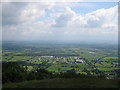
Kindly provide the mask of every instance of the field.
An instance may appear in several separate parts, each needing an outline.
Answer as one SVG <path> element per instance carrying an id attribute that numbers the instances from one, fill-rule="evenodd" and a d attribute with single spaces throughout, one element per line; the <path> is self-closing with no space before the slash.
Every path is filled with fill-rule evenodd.
<path id="1" fill-rule="evenodd" d="M 70 43 L 62 43 L 64 44 L 58 43 L 54 43 L 56 42 L 51 43 L 45 42 L 41 43 L 35 42 L 21 42 L 23 43 L 17 42 L 3 42 L 3 50 L 2 61 L 5 62 L 16 62 L 20 64 L 28 67 L 28 71 L 30 71 L 34 70 L 38 68 L 42 68 L 47 70 L 51 72 L 65 72 L 65 71 L 74 69 L 77 73 L 99 75 L 98 71 L 99 72 L 101 72 L 105 74 L 106 76 L 106 78 L 114 78 L 118 75 L 115 72 L 115 70 L 118 70 L 118 59 L 117 50 L 117 46 L 113 44 L 107 45 L 102 45 L 102 46 L 98 44 L 92 45 L 94 44 L 86 45 L 88 44 Z"/>
<path id="2" fill-rule="evenodd" d="M 56 42 L 31 42 L 17 41 L 9 42 L 5 41 L 7 42 L 3 42 L 2 59 L 3 64 L 4 63 L 3 68 L 4 66 L 3 75 L 3 88 L 118 88 L 118 81 L 120 69 L 119 70 L 118 55 L 118 49 L 116 44 L 90 44 L 72 43 L 68 42 L 64 43 Z"/>

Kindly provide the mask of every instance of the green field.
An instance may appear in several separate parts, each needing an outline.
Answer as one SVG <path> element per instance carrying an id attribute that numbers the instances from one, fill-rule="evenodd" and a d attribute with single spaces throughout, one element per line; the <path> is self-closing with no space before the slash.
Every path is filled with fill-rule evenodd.
<path id="1" fill-rule="evenodd" d="M 23 42 L 21 43 L 17 42 L 13 42 L 17 44 L 13 44 L 12 42 L 9 42 L 9 45 L 7 42 L 3 42 L 2 61 L 5 62 L 15 62 L 22 66 L 23 67 L 27 67 L 27 71 L 30 72 L 31 72 L 37 69 L 37 68 L 42 69 L 48 70 L 49 72 L 58 73 L 65 72 L 69 70 L 75 70 L 75 72 L 79 74 L 90 75 L 94 75 L 96 76 L 103 75 L 108 79 L 115 79 L 117 78 L 118 62 L 118 52 L 116 45 L 94 44 L 89 45 L 91 44 L 69 43 L 33 43 Z"/>

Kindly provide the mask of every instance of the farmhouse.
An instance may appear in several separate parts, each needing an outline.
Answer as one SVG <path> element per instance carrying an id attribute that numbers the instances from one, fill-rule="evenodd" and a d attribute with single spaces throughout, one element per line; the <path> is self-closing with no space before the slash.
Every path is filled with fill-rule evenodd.
<path id="1" fill-rule="evenodd" d="M 77 59 L 75 62 L 78 63 L 84 63 L 84 61 L 82 60 Z"/>

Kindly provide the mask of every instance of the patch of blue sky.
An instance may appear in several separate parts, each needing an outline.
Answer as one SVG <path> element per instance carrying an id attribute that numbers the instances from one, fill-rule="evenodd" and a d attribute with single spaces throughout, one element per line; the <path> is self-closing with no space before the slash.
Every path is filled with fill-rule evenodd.
<path id="1" fill-rule="evenodd" d="M 71 9 L 78 14 L 84 15 L 91 12 L 95 11 L 99 9 L 104 9 L 102 8 L 106 9 L 111 8 L 119 4 L 117 3 L 119 2 L 78 2 L 76 3 L 77 2 L 73 3 L 73 7 L 72 5 Z M 74 4 L 75 4 L 75 5 L 74 6 Z"/>
<path id="2" fill-rule="evenodd" d="M 52 13 L 52 9 L 45 9 L 46 14 L 45 17 L 50 17 L 50 13 Z"/>
<path id="3" fill-rule="evenodd" d="M 52 9 L 45 9 L 46 14 L 45 15 L 44 17 L 40 17 L 39 20 L 44 21 L 44 23 L 49 24 L 52 20 L 51 15 L 50 17 L 50 13 L 52 13 Z"/>
<path id="4" fill-rule="evenodd" d="M 32 23 L 37 22 L 38 21 L 46 23 L 44 24 L 49 24 L 52 20 L 51 15 L 50 17 L 50 13 L 52 13 L 52 10 L 50 9 L 45 9 L 45 15 L 43 16 L 41 16 L 32 21 Z"/>

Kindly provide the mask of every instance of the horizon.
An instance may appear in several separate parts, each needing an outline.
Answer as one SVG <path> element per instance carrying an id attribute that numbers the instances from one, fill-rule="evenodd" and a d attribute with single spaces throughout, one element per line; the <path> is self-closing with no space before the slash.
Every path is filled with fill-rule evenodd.
<path id="1" fill-rule="evenodd" d="M 18 42 L 19 43 L 20 42 L 29 43 L 33 44 L 32 43 L 40 44 L 39 43 L 43 44 L 47 43 L 45 44 L 57 44 L 61 43 L 66 44 L 83 44 L 92 45 L 96 44 L 95 45 L 99 44 L 103 44 L 106 45 L 104 44 L 109 45 L 117 45 L 118 47 L 118 42 L 114 41 L 115 42 L 107 41 L 82 41 L 84 40 L 80 41 L 70 41 L 66 40 L 68 41 L 65 41 L 61 40 L 63 41 L 49 40 L 32 40 L 34 41 L 30 40 L 18 40 L 20 41 L 14 40 L 4 40 L 3 39 L 2 44 L 5 43 L 11 42 L 10 43 L 14 42 Z"/>

